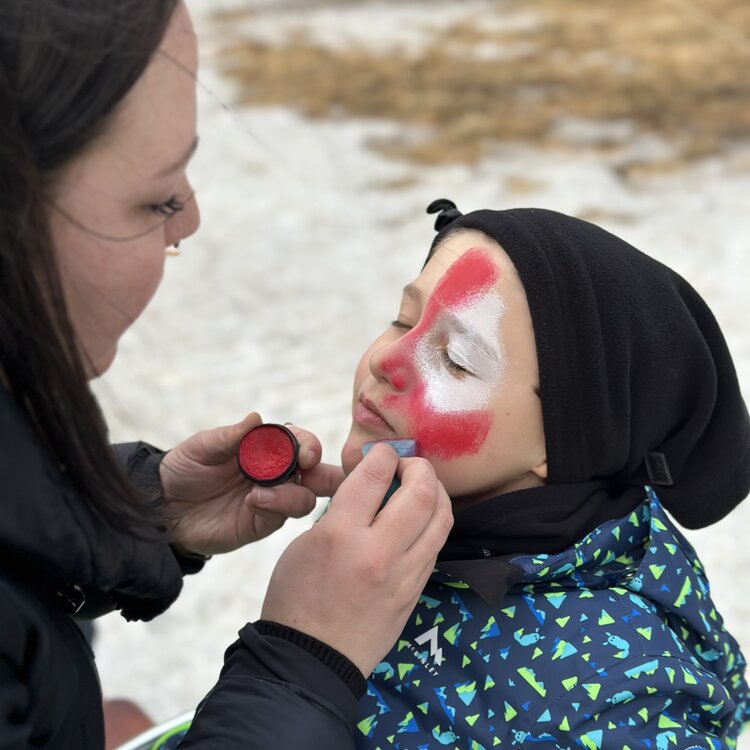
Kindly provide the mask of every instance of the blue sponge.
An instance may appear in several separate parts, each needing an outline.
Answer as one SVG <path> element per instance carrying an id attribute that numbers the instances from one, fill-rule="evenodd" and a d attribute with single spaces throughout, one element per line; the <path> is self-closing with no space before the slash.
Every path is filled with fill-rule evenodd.
<path id="1" fill-rule="evenodd" d="M 362 456 L 366 456 L 373 446 L 382 443 L 386 444 L 392 447 L 401 458 L 412 457 L 417 456 L 417 444 L 415 440 L 411 439 L 401 439 L 397 440 L 382 440 L 365 443 L 362 447 Z M 400 486 L 400 481 L 395 475 L 393 480 L 386 493 L 380 508 L 380 510 Z"/>

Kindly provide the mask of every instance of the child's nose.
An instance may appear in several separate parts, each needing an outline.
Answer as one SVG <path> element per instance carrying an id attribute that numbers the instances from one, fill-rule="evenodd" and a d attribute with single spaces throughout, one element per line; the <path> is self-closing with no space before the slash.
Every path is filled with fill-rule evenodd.
<path id="1" fill-rule="evenodd" d="M 369 367 L 372 374 L 377 380 L 386 380 L 395 391 L 406 391 L 413 378 L 413 368 L 403 346 L 403 340 L 383 345 L 383 346 L 375 350 L 370 357 Z"/>

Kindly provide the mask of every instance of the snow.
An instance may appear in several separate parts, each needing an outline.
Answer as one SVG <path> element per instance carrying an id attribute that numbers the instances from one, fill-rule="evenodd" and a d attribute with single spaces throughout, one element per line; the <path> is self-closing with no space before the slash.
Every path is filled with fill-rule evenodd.
<path id="1" fill-rule="evenodd" d="M 750 299 L 746 267 L 750 232 L 750 150 L 739 148 L 672 173 L 624 179 L 617 169 L 624 155 L 606 157 L 579 144 L 604 136 L 584 122 L 563 124 L 576 148 L 546 153 L 521 145 L 503 145 L 478 165 L 425 168 L 385 160 L 367 146 L 370 139 L 397 131 L 396 123 L 354 121 L 310 122 L 285 109 L 232 110 L 230 85 L 218 76 L 211 57 L 216 40 L 208 37 L 201 77 L 201 145 L 191 173 L 203 215 L 202 231 L 182 245 L 180 258 L 168 260 L 166 279 L 149 309 L 123 338 L 116 364 L 96 386 L 116 441 L 141 438 L 166 448 L 199 429 L 236 422 L 248 411 L 258 410 L 266 421 L 291 421 L 315 432 L 322 440 L 325 461 L 335 462 L 348 429 L 351 379 L 358 356 L 396 313 L 401 287 L 417 274 L 433 233 L 424 207 L 436 197 L 451 197 L 462 210 L 537 205 L 591 218 L 686 276 L 711 305 L 733 352 L 744 394 L 750 395 Z M 245 622 L 257 619 L 269 574 L 285 545 L 313 520 L 293 521 L 267 540 L 213 560 L 200 575 L 187 579 L 183 596 L 166 614 L 150 624 L 126 623 L 115 613 L 100 620 L 96 651 L 105 696 L 132 697 L 160 721 L 194 706 L 214 683 L 225 651 Z M 750 502 L 710 529 L 687 533 L 706 564 L 720 611 L 741 645 L 750 651 L 750 600 L 744 574 L 750 567 L 750 548 L 742 530 L 750 528 Z M 374 40 L 391 39 L 393 29 L 436 22 L 431 4 L 405 3 L 401 6 L 365 3 L 346 6 L 344 15 L 326 8 L 302 13 L 303 3 L 274 3 L 263 34 L 286 12 L 288 23 L 309 22 L 317 35 L 334 35 L 341 17 L 349 34 L 369 32 Z M 238 3 L 198 0 L 193 4 L 199 36 L 210 33 L 206 10 Z M 666 148 L 653 139 L 632 137 L 631 152 Z M 630 137 L 626 123 L 613 126 L 624 139 Z"/>
<path id="2" fill-rule="evenodd" d="M 292 2 L 269 3 L 241 0 L 224 0 L 220 5 L 222 11 L 245 9 L 249 11 L 237 26 L 247 38 L 271 44 L 300 35 L 328 49 L 340 49 L 362 47 L 383 52 L 395 50 L 418 53 L 426 42 L 436 33 L 448 31 L 467 18 L 483 18 L 483 29 L 487 31 L 499 28 L 509 31 L 526 28 L 538 22 L 534 14 L 514 12 L 511 16 L 498 16 L 497 11 L 498 2 L 490 0 L 464 0 L 460 3 L 440 3 L 431 7 L 424 2 L 319 2 L 312 13 L 310 3 Z M 198 3 L 194 5 L 198 17 L 209 8 Z M 497 46 L 492 44 L 492 54 L 498 54 Z"/>

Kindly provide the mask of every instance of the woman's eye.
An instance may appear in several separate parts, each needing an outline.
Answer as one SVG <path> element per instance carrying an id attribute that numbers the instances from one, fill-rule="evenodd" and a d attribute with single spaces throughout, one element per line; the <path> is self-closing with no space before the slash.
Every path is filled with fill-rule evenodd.
<path id="1" fill-rule="evenodd" d="M 177 196 L 172 196 L 165 202 L 157 204 L 153 204 L 148 207 L 156 214 L 167 218 L 173 216 L 183 210 L 185 206 L 184 202 L 180 200 Z"/>

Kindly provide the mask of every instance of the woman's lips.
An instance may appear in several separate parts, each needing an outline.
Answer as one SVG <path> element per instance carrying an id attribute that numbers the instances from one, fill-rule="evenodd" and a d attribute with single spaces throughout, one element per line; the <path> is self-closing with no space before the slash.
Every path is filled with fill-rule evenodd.
<path id="1" fill-rule="evenodd" d="M 358 423 L 366 427 L 372 427 L 380 429 L 385 429 L 392 431 L 391 427 L 375 409 L 375 406 L 366 401 L 360 401 L 353 407 L 353 419 Z"/>

